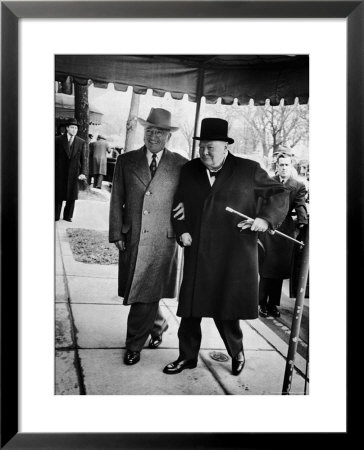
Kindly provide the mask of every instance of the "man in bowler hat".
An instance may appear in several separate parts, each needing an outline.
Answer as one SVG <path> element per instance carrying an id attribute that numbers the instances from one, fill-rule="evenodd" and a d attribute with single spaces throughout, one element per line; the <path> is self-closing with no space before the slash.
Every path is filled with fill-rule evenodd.
<path id="1" fill-rule="evenodd" d="M 75 205 L 75 201 L 78 197 L 78 180 L 85 180 L 86 162 L 86 142 L 77 136 L 78 126 L 76 119 L 72 118 L 66 122 L 66 133 L 56 137 L 55 142 L 55 220 L 59 221 L 63 202 L 66 201 L 63 213 L 63 219 L 71 223 L 73 215 Z"/>
<path id="2" fill-rule="evenodd" d="M 147 120 L 139 118 L 139 122 L 144 128 L 144 147 L 122 154 L 117 159 L 113 179 L 110 206 L 109 241 L 114 242 L 119 251 L 119 296 L 124 298 L 123 303 L 130 306 L 127 324 L 126 349 L 123 362 L 128 365 L 139 363 L 141 350 L 150 334 L 149 348 L 156 349 L 161 344 L 163 333 L 167 330 L 168 324 L 159 307 L 159 299 L 164 298 L 172 298 L 176 296 L 177 265 L 177 246 L 171 220 L 173 198 L 177 188 L 181 168 L 188 160 L 168 150 L 166 146 L 171 136 L 178 128 L 172 125 L 170 112 L 161 108 L 152 108 Z M 175 213 L 179 218 L 184 211 L 177 207 Z"/>
<path id="3" fill-rule="evenodd" d="M 199 158 L 190 161 L 182 169 L 175 202 L 184 202 L 184 221 L 173 221 L 178 241 L 184 248 L 184 258 L 183 279 L 179 296 L 177 315 L 181 317 L 178 333 L 179 343 L 179 355 L 177 360 L 167 365 L 163 371 L 167 374 L 177 374 L 183 370 L 196 367 L 202 337 L 200 324 L 203 316 L 213 318 L 228 353 L 232 359 L 232 375 L 239 375 L 243 369 L 245 362 L 242 331 L 238 320 L 249 320 L 258 318 L 258 269 L 257 232 L 264 232 L 270 228 L 275 229 L 283 220 L 287 211 L 287 195 L 285 187 L 276 181 L 272 180 L 259 164 L 253 161 L 233 156 L 228 150 L 228 145 L 235 141 L 228 135 L 228 124 L 225 120 L 214 118 L 207 118 L 202 121 L 200 136 L 193 139 L 199 140 Z M 230 207 L 254 218 L 254 222 L 247 224 L 241 223 L 239 217 L 226 211 L 226 207 Z M 258 197 L 263 197 L 261 210 L 257 211 Z"/>

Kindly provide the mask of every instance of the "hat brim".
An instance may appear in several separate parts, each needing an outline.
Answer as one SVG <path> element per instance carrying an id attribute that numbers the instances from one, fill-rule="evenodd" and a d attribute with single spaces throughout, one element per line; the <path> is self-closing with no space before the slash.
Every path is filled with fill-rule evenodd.
<path id="1" fill-rule="evenodd" d="M 227 137 L 212 136 L 210 137 L 194 137 L 191 139 L 196 140 L 213 141 L 218 141 L 229 142 L 227 143 L 232 144 L 234 143 L 234 139 Z"/>
<path id="2" fill-rule="evenodd" d="M 180 127 L 175 127 L 164 125 L 147 122 L 147 121 L 141 118 L 138 118 L 138 122 L 144 127 L 148 126 L 152 126 L 170 131 L 170 132 L 174 132 L 178 130 L 179 128 Z"/>

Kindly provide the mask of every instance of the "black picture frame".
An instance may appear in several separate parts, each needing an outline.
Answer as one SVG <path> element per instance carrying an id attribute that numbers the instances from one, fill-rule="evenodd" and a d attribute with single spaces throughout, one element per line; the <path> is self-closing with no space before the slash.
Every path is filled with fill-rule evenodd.
<path id="1" fill-rule="evenodd" d="M 299 438 L 288 433 L 276 434 L 264 433 L 227 433 L 18 433 L 18 426 L 18 287 L 18 184 L 13 180 L 18 180 L 18 23 L 21 18 L 229 18 L 345 18 L 347 22 L 347 79 L 347 243 L 348 247 L 347 270 L 348 300 L 359 290 L 359 282 L 364 272 L 363 255 L 364 183 L 361 176 L 364 166 L 364 1 L 257 1 L 197 1 L 193 2 L 175 1 L 166 3 L 162 1 L 122 1 L 110 2 L 104 1 L 86 2 L 9 1 L 1 2 L 1 300 L 1 449 L 85 449 L 188 448 L 258 448 L 269 441 L 269 449 L 276 441 L 280 446 L 287 445 L 298 447 L 305 445 L 314 437 L 311 433 L 303 433 Z M 351 435 L 350 423 L 348 414 L 348 432 L 335 435 L 335 442 L 346 441 Z M 327 434 L 315 433 L 315 444 L 327 444 Z M 348 362 L 355 350 L 348 344 Z M 334 217 L 328 217 L 328 226 L 334 226 Z M 339 359 L 335 364 L 347 362 Z"/>

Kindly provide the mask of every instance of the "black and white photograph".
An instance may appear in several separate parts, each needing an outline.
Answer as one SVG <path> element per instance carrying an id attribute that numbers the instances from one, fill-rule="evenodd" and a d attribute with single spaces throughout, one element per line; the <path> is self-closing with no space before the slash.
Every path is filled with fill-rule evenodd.
<path id="1" fill-rule="evenodd" d="M 363 71 L 364 0 L 264 1 L 255 0 L 23 1 L 1 1 L 1 329 L 1 448 L 128 448 L 273 448 L 291 443 L 307 448 L 310 444 L 345 446 L 350 438 L 349 392 L 350 330 L 348 316 L 360 296 L 363 267 Z"/>
<path id="2" fill-rule="evenodd" d="M 54 54 L 54 126 L 55 320 L 55 395 L 309 395 L 309 264 L 310 164 L 309 54 L 151 54 L 145 55 L 109 54 Z"/>

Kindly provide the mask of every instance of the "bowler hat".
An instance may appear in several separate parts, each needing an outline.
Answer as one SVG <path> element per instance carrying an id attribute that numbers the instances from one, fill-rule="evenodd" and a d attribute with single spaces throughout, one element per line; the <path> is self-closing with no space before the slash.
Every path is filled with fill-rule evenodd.
<path id="1" fill-rule="evenodd" d="M 153 126 L 164 129 L 168 130 L 171 132 L 178 130 L 178 127 L 172 126 L 171 123 L 171 113 L 165 109 L 159 108 L 151 108 L 148 118 L 146 120 L 138 118 L 139 123 L 144 127 L 149 126 Z"/>
<path id="2" fill-rule="evenodd" d="M 217 118 L 204 118 L 201 123 L 201 131 L 199 137 L 193 137 L 194 140 L 215 141 L 222 141 L 227 142 L 230 144 L 234 143 L 234 139 L 227 136 L 228 128 L 228 122 L 225 120 Z"/>
<path id="3" fill-rule="evenodd" d="M 65 126 L 67 127 L 71 125 L 79 126 L 78 125 L 78 123 L 76 119 L 74 118 L 69 118 L 66 123 Z"/>

